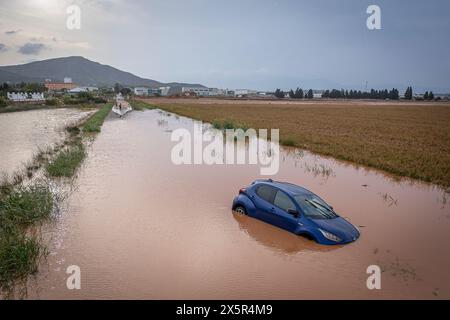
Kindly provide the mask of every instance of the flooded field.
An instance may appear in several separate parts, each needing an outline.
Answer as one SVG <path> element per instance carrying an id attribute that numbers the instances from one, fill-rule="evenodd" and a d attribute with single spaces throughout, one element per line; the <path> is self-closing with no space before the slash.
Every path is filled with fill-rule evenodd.
<path id="1" fill-rule="evenodd" d="M 32 159 L 33 155 L 41 148 L 51 145 L 60 141 L 64 138 L 64 128 L 69 124 L 76 122 L 90 113 L 74 109 L 56 109 L 54 110 L 39 110 L 23 112 L 4 113 L 0 114 L 0 173 L 5 173 L 9 175 L 22 168 L 24 163 Z"/>
<path id="2" fill-rule="evenodd" d="M 294 149 L 284 149 L 281 154 L 280 171 L 273 179 L 299 184 L 317 193 L 334 206 L 335 210 L 361 229 L 361 237 L 357 242 L 344 246 L 322 246 L 259 221 L 232 213 L 230 205 L 238 190 L 261 176 L 257 165 L 174 165 L 171 161 L 171 150 L 175 143 L 170 141 L 171 131 L 177 128 L 193 129 L 193 120 L 152 110 L 143 112 L 132 112 L 122 119 L 110 116 L 92 146 L 76 181 L 76 186 L 60 219 L 49 227 L 50 251 L 48 262 L 41 266 L 39 274 L 29 285 L 29 298 L 55 299 L 130 299 L 162 299 L 169 298 L 198 299 L 235 298 L 240 299 L 369 298 L 420 298 L 429 299 L 450 298 L 450 258 L 446 247 L 450 242 L 450 196 L 437 187 L 407 180 L 398 181 L 372 170 L 368 170 Z M 367 266 L 376 264 L 383 268 L 381 290 L 367 290 Z M 66 286 L 66 267 L 77 264 L 81 270 L 81 290 L 68 290 Z"/>

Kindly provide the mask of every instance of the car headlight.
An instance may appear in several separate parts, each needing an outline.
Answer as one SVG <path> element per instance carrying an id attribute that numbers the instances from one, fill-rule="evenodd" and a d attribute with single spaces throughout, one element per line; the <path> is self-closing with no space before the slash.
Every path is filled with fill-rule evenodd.
<path id="1" fill-rule="evenodd" d="M 333 234 L 328 232 L 321 229 L 318 230 L 322 233 L 323 236 L 329 240 L 336 242 L 341 242 L 342 240 L 342 239 Z"/>

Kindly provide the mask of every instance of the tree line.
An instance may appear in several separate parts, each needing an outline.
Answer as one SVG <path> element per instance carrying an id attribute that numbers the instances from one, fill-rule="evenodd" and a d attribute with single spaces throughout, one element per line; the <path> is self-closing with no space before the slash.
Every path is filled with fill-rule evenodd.
<path id="1" fill-rule="evenodd" d="M 307 91 L 300 88 L 298 88 L 294 91 L 291 89 L 288 93 L 289 97 L 293 99 L 312 99 L 314 96 L 313 91 L 314 90 L 310 89 Z M 274 96 L 281 99 L 281 98 L 285 98 L 286 94 L 283 90 L 279 89 L 276 89 L 275 93 L 274 91 Z"/>
<path id="2" fill-rule="evenodd" d="M 322 98 L 346 99 L 384 99 L 397 100 L 400 98 L 398 89 L 393 88 L 392 90 L 388 91 L 387 89 L 381 90 L 377 90 L 371 89 L 370 92 L 358 90 L 336 90 L 338 89 L 327 90 L 322 93 Z"/>
<path id="3" fill-rule="evenodd" d="M 381 90 L 370 89 L 370 91 L 335 89 L 322 91 L 322 98 L 341 99 L 377 99 L 384 100 L 388 99 L 393 100 L 399 100 L 400 98 L 399 90 L 395 88 L 388 90 L 387 89 Z M 288 96 L 292 99 L 312 99 L 314 95 L 312 88 L 306 91 L 298 87 L 295 91 L 291 89 L 288 93 Z M 408 86 L 404 94 L 404 100 L 411 100 L 415 99 L 420 100 L 426 100 L 430 101 L 435 99 L 434 93 L 432 91 L 424 93 L 423 98 L 414 98 L 412 86 Z M 276 89 L 274 96 L 281 99 L 286 97 L 286 93 L 280 89 Z"/>
<path id="4" fill-rule="evenodd" d="M 17 93 L 18 92 L 33 93 L 37 92 L 38 93 L 46 92 L 48 90 L 47 89 L 44 84 L 40 83 L 27 83 L 23 82 L 15 84 L 11 84 L 4 82 L 6 83 L 0 84 L 0 96 L 6 97 L 8 92 L 13 92 Z"/>

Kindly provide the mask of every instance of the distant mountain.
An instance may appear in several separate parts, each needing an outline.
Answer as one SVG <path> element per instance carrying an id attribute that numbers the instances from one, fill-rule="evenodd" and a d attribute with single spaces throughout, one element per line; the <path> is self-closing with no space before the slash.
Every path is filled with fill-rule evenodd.
<path id="1" fill-rule="evenodd" d="M 195 84 L 174 83 L 166 84 L 155 80 L 142 78 L 128 72 L 122 71 L 113 67 L 95 62 L 79 56 L 73 56 L 71 57 L 65 57 L 32 62 L 20 65 L 4 66 L 0 67 L 0 82 L 10 82 L 15 83 L 23 81 L 26 82 L 42 82 L 46 79 L 50 79 L 53 81 L 62 81 L 66 77 L 72 78 L 73 82 L 81 86 L 95 85 L 96 86 L 112 86 L 117 83 L 128 86 L 146 86 L 150 87 L 169 86 L 204 86 Z"/>
<path id="2" fill-rule="evenodd" d="M 14 83 L 23 82 L 40 82 L 42 81 L 38 78 L 29 77 L 25 76 L 22 76 L 18 74 L 7 71 L 2 70 L 0 66 L 0 81 L 1 83 L 9 81 L 9 82 Z"/>

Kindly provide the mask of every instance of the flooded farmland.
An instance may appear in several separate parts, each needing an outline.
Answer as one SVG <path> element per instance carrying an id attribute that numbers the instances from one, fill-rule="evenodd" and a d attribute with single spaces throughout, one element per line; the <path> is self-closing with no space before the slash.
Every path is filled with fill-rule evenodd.
<path id="1" fill-rule="evenodd" d="M 64 128 L 68 125 L 76 122 L 90 113 L 74 109 L 56 109 L 54 110 L 39 110 L 23 112 L 4 113 L 0 114 L 0 172 L 10 175 L 16 171 L 21 169 L 25 163 L 31 160 L 34 154 L 38 152 L 39 148 L 45 148 L 63 140 L 65 135 Z"/>
<path id="2" fill-rule="evenodd" d="M 323 246 L 251 218 L 234 214 L 230 210 L 231 203 L 238 190 L 261 177 L 257 165 L 173 165 L 170 156 L 174 143 L 170 141 L 171 131 L 177 128 L 194 129 L 192 120 L 152 110 L 143 112 L 132 112 L 122 119 L 110 116 L 93 144 L 75 182 L 76 186 L 61 217 L 48 230 L 50 255 L 38 274 L 29 284 L 29 298 L 52 299 L 167 299 L 273 299 L 422 298 L 429 299 L 450 298 L 450 259 L 446 247 L 450 242 L 450 196 L 438 187 L 407 180 L 397 181 L 380 173 L 294 149 L 283 149 L 280 156 L 280 171 L 273 179 L 302 185 L 323 197 L 342 216 L 361 229 L 361 239 L 346 246 Z M 367 267 L 371 265 L 379 265 L 382 270 L 382 290 L 367 290 Z M 68 290 L 66 286 L 66 267 L 78 265 L 81 271 L 81 290 Z M 2 143 L 1 148 L 10 151 L 12 147 Z"/>

